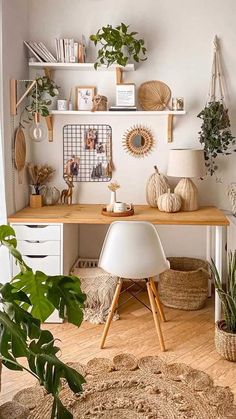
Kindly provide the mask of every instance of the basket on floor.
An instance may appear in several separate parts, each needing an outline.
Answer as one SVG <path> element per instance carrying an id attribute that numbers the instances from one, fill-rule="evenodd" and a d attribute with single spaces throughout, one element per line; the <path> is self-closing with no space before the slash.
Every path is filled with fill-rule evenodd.
<path id="1" fill-rule="evenodd" d="M 221 356 L 230 361 L 236 362 L 236 334 L 234 333 L 227 332 L 226 329 L 225 320 L 221 320 L 216 322 L 215 329 L 215 342 L 216 350 Z"/>
<path id="2" fill-rule="evenodd" d="M 182 257 L 170 257 L 168 259 L 170 263 L 170 268 L 164 272 L 159 276 L 159 284 L 158 289 L 161 300 L 164 305 L 170 307 L 185 310 L 196 310 L 200 309 L 205 305 L 208 295 L 208 281 L 210 277 L 209 265 L 206 261 L 194 258 Z"/>
<path id="3" fill-rule="evenodd" d="M 79 258 L 71 269 L 71 274 L 76 276 L 80 279 L 81 285 L 81 289 L 86 295 L 86 299 L 84 307 L 84 319 L 94 324 L 106 323 L 105 322 L 107 318 L 116 288 L 118 278 L 106 272 L 102 269 L 98 267 L 98 259 L 83 258 L 85 259 Z M 119 317 L 116 311 L 113 320 L 117 320 Z"/>

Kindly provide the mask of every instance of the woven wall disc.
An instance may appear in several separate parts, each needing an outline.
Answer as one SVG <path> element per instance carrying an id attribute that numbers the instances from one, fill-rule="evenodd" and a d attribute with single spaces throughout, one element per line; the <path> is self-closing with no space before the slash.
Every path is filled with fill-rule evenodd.
<path id="1" fill-rule="evenodd" d="M 140 105 L 143 110 L 150 111 L 160 111 L 168 108 L 168 104 L 170 100 L 171 96 L 171 91 L 169 87 L 164 83 L 160 81 L 157 81 L 148 81 L 144 83 L 139 87 L 138 94 L 138 100 Z"/>
<path id="2" fill-rule="evenodd" d="M 145 126 L 139 125 L 135 125 L 137 126 L 132 127 L 128 130 L 125 133 L 123 137 L 123 146 L 129 154 L 134 155 L 132 156 L 140 158 L 149 154 L 151 151 L 154 145 L 155 141 L 151 131 L 147 128 Z"/>

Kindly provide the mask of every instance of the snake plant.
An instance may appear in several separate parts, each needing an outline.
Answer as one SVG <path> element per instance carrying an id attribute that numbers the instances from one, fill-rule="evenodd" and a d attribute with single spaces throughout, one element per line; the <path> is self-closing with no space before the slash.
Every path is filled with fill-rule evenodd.
<path id="1" fill-rule="evenodd" d="M 222 283 L 219 273 L 213 260 L 211 267 L 214 277 L 215 281 L 215 286 L 219 297 L 222 303 L 225 323 L 227 332 L 234 333 L 236 334 L 236 250 L 233 252 L 229 252 L 228 257 L 228 271 L 225 284 Z"/>
<path id="2" fill-rule="evenodd" d="M 51 415 L 51 419 L 73 419 L 72 415 L 61 402 L 60 397 L 61 379 L 64 378 L 73 392 L 78 393 L 82 391 L 82 385 L 85 380 L 80 374 L 61 361 L 57 356 L 59 349 L 55 344 L 55 339 L 49 330 L 41 330 L 40 324 L 48 318 L 56 308 L 60 317 L 77 326 L 81 324 L 83 317 L 82 309 L 86 297 L 81 291 L 80 282 L 76 276 L 48 276 L 39 271 L 33 272 L 31 268 L 27 266 L 18 250 L 14 230 L 9 226 L 3 224 L 0 228 L 0 245 L 7 247 L 10 253 L 20 268 L 20 273 L 8 283 L 0 284 L 0 358 L 5 366 L 12 370 L 20 371 L 25 370 L 32 374 L 53 398 L 53 403 Z M 28 365 L 24 366 L 18 358 L 25 357 Z"/>

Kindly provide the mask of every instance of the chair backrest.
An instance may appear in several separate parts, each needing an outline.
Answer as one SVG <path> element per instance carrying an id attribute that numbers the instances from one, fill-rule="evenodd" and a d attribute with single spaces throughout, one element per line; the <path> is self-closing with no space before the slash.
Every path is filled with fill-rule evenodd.
<path id="1" fill-rule="evenodd" d="M 122 278 L 141 279 L 155 276 L 169 268 L 169 263 L 166 259 L 160 239 L 154 225 L 148 222 L 130 221 L 118 221 L 111 224 L 107 232 L 103 245 L 98 265 L 106 271 L 112 274 Z"/>

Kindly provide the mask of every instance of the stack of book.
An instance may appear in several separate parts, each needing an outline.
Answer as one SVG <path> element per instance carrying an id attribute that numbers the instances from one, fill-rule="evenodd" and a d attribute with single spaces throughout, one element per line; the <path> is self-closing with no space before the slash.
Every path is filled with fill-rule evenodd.
<path id="1" fill-rule="evenodd" d="M 109 111 L 137 111 L 137 107 L 135 106 L 111 106 L 109 109 Z"/>
<path id="2" fill-rule="evenodd" d="M 48 49 L 45 45 L 44 43 L 40 42 L 28 41 L 24 41 L 24 43 L 33 56 L 40 62 L 57 62 L 57 60 L 53 55 Z"/>
<path id="3" fill-rule="evenodd" d="M 79 62 L 80 63 L 84 63 L 85 61 L 85 47 L 84 42 L 80 42 L 76 41 L 72 38 L 58 38 L 55 40 L 56 48 L 56 54 L 57 60 L 58 62 L 73 63 Z"/>

